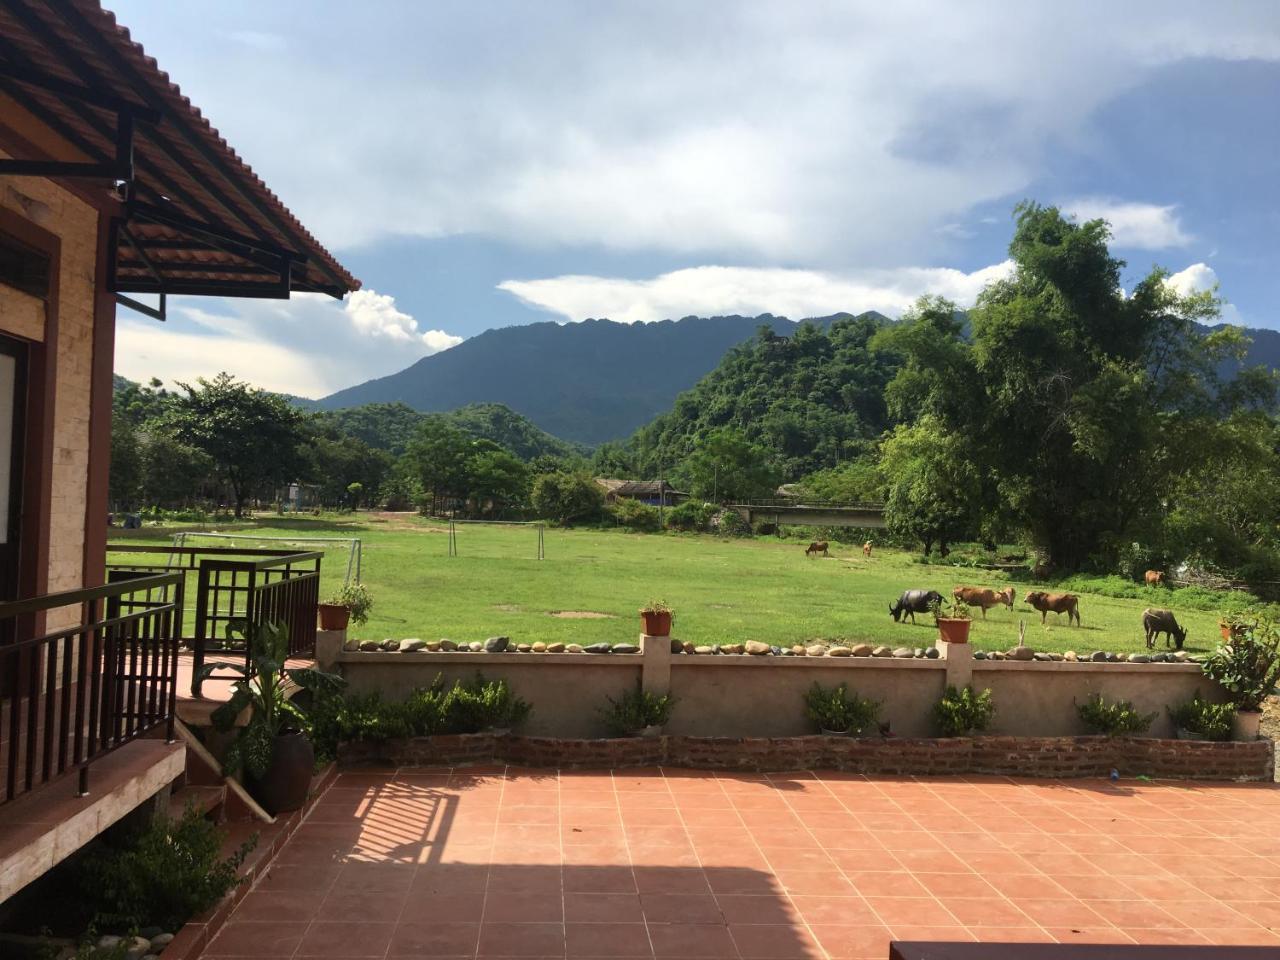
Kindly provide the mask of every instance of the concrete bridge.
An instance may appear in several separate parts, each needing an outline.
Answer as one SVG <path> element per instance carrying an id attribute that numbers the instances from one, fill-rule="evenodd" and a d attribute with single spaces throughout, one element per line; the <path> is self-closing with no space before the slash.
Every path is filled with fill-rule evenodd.
<path id="1" fill-rule="evenodd" d="M 758 500 L 732 504 L 727 507 L 736 511 L 749 523 L 761 521 L 784 525 L 885 528 L 884 503 L 870 502 L 799 501 L 778 499 L 774 500 Z"/>

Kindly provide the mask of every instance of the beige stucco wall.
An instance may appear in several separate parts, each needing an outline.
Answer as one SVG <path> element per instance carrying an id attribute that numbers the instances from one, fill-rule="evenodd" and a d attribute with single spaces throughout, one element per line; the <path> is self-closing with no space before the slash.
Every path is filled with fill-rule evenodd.
<path id="1" fill-rule="evenodd" d="M 448 681 L 472 678 L 478 670 L 489 678 L 505 678 L 535 709 L 523 732 L 533 736 L 592 737 L 604 734 L 597 711 L 606 701 L 640 680 L 651 692 L 671 692 L 678 701 L 666 730 L 672 735 L 742 737 L 786 737 L 815 732 L 805 713 L 803 695 L 815 681 L 828 688 L 845 681 L 852 692 L 881 701 L 881 716 L 898 736 L 934 736 L 932 709 L 948 683 L 964 685 L 970 666 L 974 689 L 991 688 L 997 711 L 990 733 L 1035 736 L 1086 734 L 1074 707 L 1096 691 L 1109 700 L 1131 700 L 1141 710 L 1158 714 L 1148 733 L 1159 738 L 1174 735 L 1165 708 L 1189 700 L 1195 693 L 1220 703 L 1225 697 L 1221 687 L 1204 677 L 1197 664 L 1107 664 L 1056 662 L 987 662 L 958 657 L 950 660 L 669 655 L 662 652 L 669 645 L 664 638 L 641 655 L 495 654 L 343 652 L 336 663 L 355 693 L 381 692 L 388 700 L 402 700 L 412 689 L 429 685 L 438 673 Z"/>
<path id="2" fill-rule="evenodd" d="M 93 332 L 98 213 L 94 208 L 47 179 L 0 177 L 0 204 L 60 238 L 59 301 L 50 530 L 48 592 L 73 589 L 83 585 L 86 495 L 87 491 Z M 33 340 L 29 302 L 14 311 L 6 308 L 19 303 L 8 297 L 0 303 L 0 330 Z"/>

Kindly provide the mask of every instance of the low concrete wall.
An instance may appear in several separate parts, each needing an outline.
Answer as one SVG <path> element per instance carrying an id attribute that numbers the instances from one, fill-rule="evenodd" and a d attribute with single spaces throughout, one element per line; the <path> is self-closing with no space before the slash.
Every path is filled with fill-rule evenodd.
<path id="1" fill-rule="evenodd" d="M 334 661 L 356 693 L 378 692 L 394 701 L 442 676 L 446 682 L 472 679 L 479 670 L 487 677 L 507 679 L 515 692 L 534 706 L 523 732 L 533 736 L 577 738 L 602 736 L 604 731 L 598 712 L 605 700 L 639 684 L 653 693 L 671 692 L 678 699 L 667 734 L 706 737 L 796 737 L 814 732 L 804 710 L 803 695 L 815 681 L 827 687 L 844 682 L 860 695 L 882 701 L 882 716 L 898 736 L 925 737 L 935 734 L 930 711 L 948 685 L 991 688 L 997 712 L 990 733 L 1058 737 L 1085 734 L 1074 707 L 1097 691 L 1109 700 L 1131 700 L 1141 710 L 1158 714 L 1148 733 L 1155 738 L 1174 735 L 1166 709 L 1199 695 L 1219 703 L 1226 693 L 1194 663 L 1104 663 L 1057 661 L 974 661 L 969 645 L 942 644 L 939 659 L 814 656 L 692 655 L 672 652 L 668 638 L 642 637 L 640 654 L 516 653 L 337 652 Z"/>

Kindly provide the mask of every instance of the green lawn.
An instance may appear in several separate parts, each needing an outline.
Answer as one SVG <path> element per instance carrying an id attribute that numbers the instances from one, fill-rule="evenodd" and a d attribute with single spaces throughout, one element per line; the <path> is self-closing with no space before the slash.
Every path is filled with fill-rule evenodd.
<path id="1" fill-rule="evenodd" d="M 663 598 L 676 609 L 675 636 L 696 643 L 742 642 L 751 638 L 777 644 L 833 639 L 928 647 L 937 633 L 929 616 L 919 616 L 917 625 L 892 623 L 887 607 L 903 588 L 935 588 L 947 596 L 956 584 L 1001 586 L 999 574 L 919 564 L 907 553 L 878 549 L 868 562 L 856 546 L 834 544 L 832 559 L 807 559 L 799 542 L 773 539 L 723 540 L 702 536 L 644 535 L 598 530 L 546 530 L 544 561 L 535 560 L 536 536 L 532 528 L 458 526 L 459 557 L 449 557 L 444 525 L 415 518 L 376 519 L 362 516 L 357 520 L 261 521 L 249 536 L 355 536 L 363 542 L 363 579 L 375 596 L 375 608 L 369 623 L 353 631 L 358 638 L 412 637 L 472 640 L 503 633 L 517 642 L 625 642 L 639 635 L 637 609 L 648 599 Z M 1004 649 L 1016 644 L 1019 620 L 1027 623 L 1027 644 L 1047 651 L 1144 650 L 1140 617 L 1145 606 L 1169 606 L 1188 629 L 1188 651 L 1206 651 L 1218 637 L 1216 613 L 1179 607 L 1177 591 L 1142 587 L 1136 600 L 1083 594 L 1080 605 L 1083 627 L 1071 627 L 1051 614 L 1044 628 L 1037 613 L 1019 601 L 1012 613 L 1002 606 L 975 620 L 971 640 L 982 649 Z M 331 551 L 324 564 L 325 592 L 340 584 L 346 556 Z M 551 616 L 558 612 L 605 614 L 606 618 L 582 619 Z M 169 542 L 160 531 L 146 541 Z"/>

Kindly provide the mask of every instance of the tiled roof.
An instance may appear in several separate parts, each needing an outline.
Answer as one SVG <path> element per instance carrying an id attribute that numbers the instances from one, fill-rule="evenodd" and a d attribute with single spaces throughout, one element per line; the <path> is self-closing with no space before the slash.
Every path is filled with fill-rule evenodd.
<path id="1" fill-rule="evenodd" d="M 100 104 L 113 99 L 159 115 L 158 124 L 139 120 L 134 129 L 134 185 L 126 238 L 120 242 L 117 257 L 117 290 L 143 292 L 162 286 L 174 293 L 218 293 L 237 286 L 247 295 L 280 295 L 282 258 L 293 261 L 287 288 L 293 291 L 319 291 L 339 297 L 361 285 L 299 222 L 123 27 L 95 0 L 0 0 L 0 89 L 77 152 L 72 156 L 22 156 L 27 159 L 111 161 L 115 155 L 116 111 Z M 20 79 L 41 74 L 65 85 L 60 91 Z M 92 92 L 98 100 L 92 103 L 67 91 L 76 88 Z M 290 102 L 281 97 L 280 111 L 291 110 Z M 10 126 L 0 112 L 0 125 Z"/>

